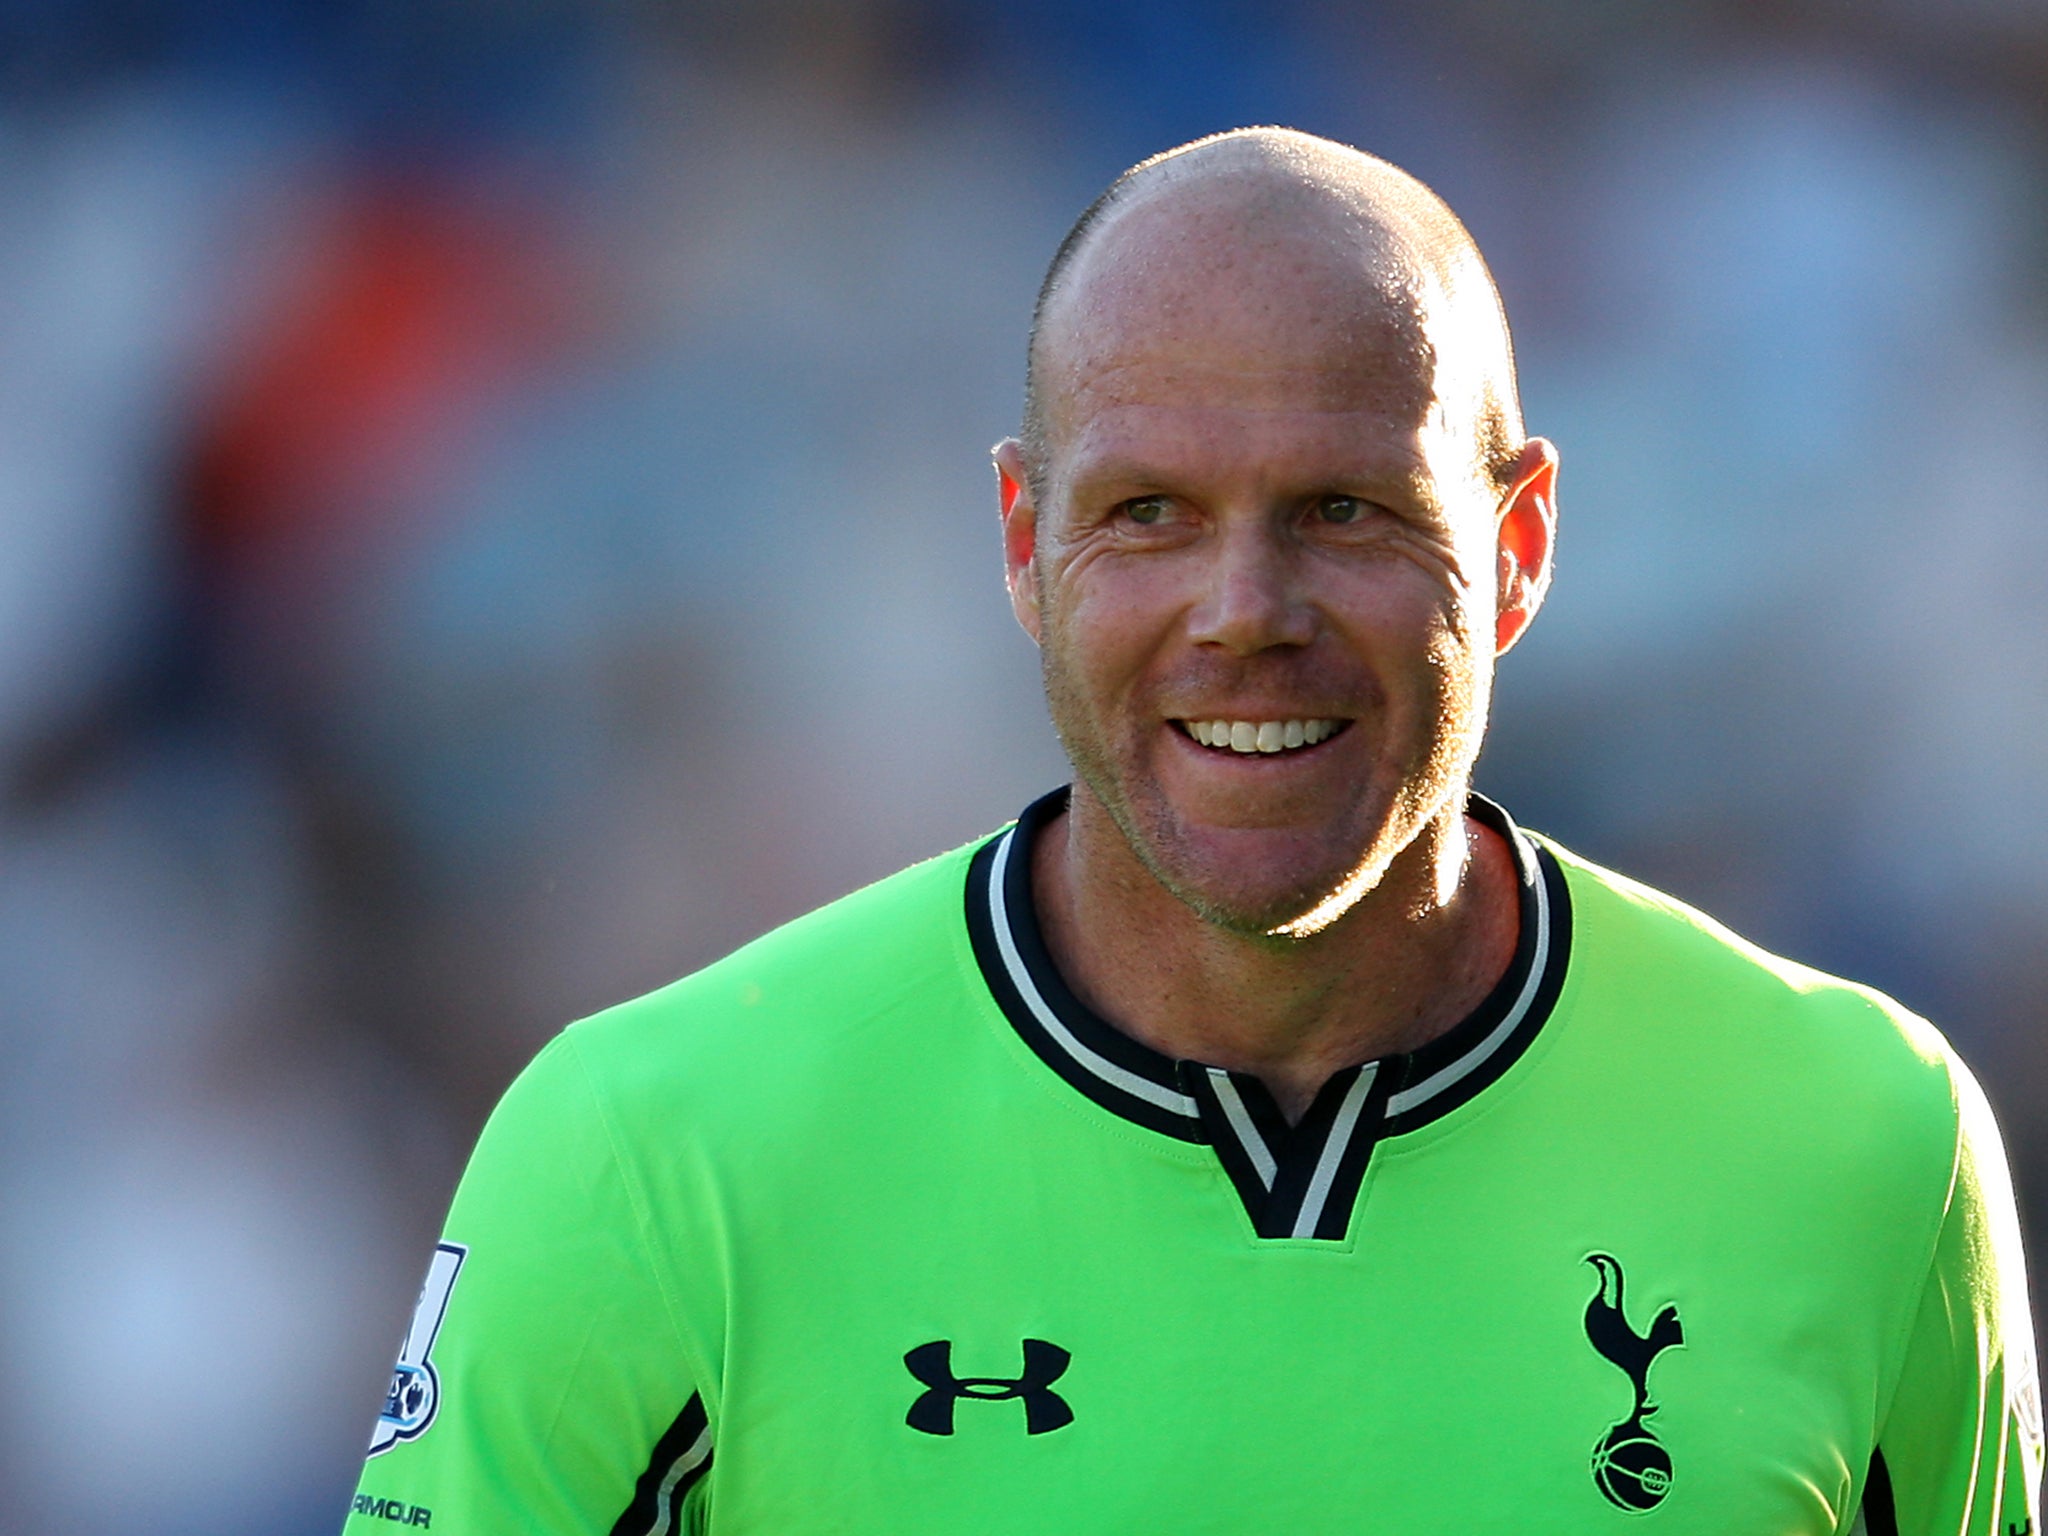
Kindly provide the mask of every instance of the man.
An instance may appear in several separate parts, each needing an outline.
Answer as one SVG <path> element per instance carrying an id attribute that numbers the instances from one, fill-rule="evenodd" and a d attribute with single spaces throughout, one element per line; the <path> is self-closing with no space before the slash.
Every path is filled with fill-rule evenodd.
<path id="1" fill-rule="evenodd" d="M 1010 587 L 1077 778 L 1002 833 L 838 902 L 681 983 L 567 1030 L 509 1091 L 465 1176 L 377 1429 L 350 1530 L 765 1533 L 1646 1531 L 2031 1533 L 2042 1457 L 2030 1327 L 2008 1176 L 1983 1096 L 1932 1029 L 1879 996 L 1763 954 L 1677 904 L 1533 839 L 1469 790 L 1496 659 L 1529 625 L 1549 579 L 1557 455 L 1520 430 L 1507 332 L 1489 275 L 1459 222 L 1420 183 L 1354 150 L 1275 129 L 1191 144 L 1128 172 L 1082 220 L 1053 263 L 1034 324 L 1023 437 L 996 450 Z"/>

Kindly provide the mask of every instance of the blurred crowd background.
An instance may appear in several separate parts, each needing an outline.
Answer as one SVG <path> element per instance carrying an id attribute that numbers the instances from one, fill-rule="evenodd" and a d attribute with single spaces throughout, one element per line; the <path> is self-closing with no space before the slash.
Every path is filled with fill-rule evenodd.
<path id="1" fill-rule="evenodd" d="M 336 1528 L 447 1196 L 480 1120 L 513 1072 L 563 1023 L 697 966 L 780 920 L 997 823 L 1061 777 L 1028 646 L 1003 604 L 988 446 L 1016 423 L 1029 299 L 1065 224 L 1126 163 L 1207 130 L 1282 121 L 1383 152 L 1441 189 L 1491 255 L 1518 334 L 1529 425 L 1561 444 L 1564 530 L 1552 606 L 1506 670 L 1482 783 L 1528 823 L 1701 904 L 1771 947 L 1879 983 L 1947 1026 L 1998 1101 L 2032 1212 L 2048 1217 L 2048 817 L 2048 217 L 2048 5 L 2035 0 L 1664 0 L 43 0 L 0 0 L 0 1381 L 0 1531 L 9 1536 L 297 1536 Z"/>

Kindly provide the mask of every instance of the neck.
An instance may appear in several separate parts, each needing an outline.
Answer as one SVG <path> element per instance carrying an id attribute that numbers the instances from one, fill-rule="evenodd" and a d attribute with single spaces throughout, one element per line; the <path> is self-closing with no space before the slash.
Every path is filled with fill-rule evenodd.
<path id="1" fill-rule="evenodd" d="M 1122 1030 L 1164 1054 L 1250 1073 L 1263 1080 L 1290 1121 L 1300 1118 L 1331 1073 L 1352 1064 L 1418 1049 L 1448 1031 L 1477 1007 L 1512 963 L 1519 923 L 1514 859 L 1501 836 L 1465 814 L 1460 796 L 1403 848 L 1372 888 L 1335 922 L 1306 938 L 1280 938 L 1239 933 L 1204 920 L 1146 873 L 1107 814 L 1077 784 L 1070 811 L 1045 829 L 1032 850 L 1035 905 L 1053 960 L 1077 995 Z"/>

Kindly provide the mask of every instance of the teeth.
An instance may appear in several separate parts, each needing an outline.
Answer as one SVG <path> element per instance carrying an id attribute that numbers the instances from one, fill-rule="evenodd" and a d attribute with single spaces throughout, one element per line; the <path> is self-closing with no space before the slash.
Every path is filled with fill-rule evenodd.
<path id="1" fill-rule="evenodd" d="M 1201 745 L 1248 755 L 1257 753 L 1272 754 L 1320 742 L 1335 734 L 1341 722 L 1329 719 L 1292 719 L 1283 721 L 1192 720 L 1183 722 L 1189 734 Z"/>

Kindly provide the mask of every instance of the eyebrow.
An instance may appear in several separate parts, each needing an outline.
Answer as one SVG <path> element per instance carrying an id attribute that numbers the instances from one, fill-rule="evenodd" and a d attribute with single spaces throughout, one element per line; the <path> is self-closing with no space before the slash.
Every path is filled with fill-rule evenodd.
<path id="1" fill-rule="evenodd" d="M 1404 455 L 1402 464 L 1383 468 L 1358 468 L 1328 473 L 1305 473 L 1285 495 L 1293 497 L 1339 494 L 1375 501 L 1391 498 L 1430 511 L 1442 510 L 1443 500 L 1425 461 Z M 1068 477 L 1070 488 L 1088 488 L 1097 486 L 1132 487 L 1132 494 L 1173 494 L 1186 477 L 1186 470 L 1176 471 L 1150 461 L 1111 454 L 1093 463 L 1086 463 Z"/>

